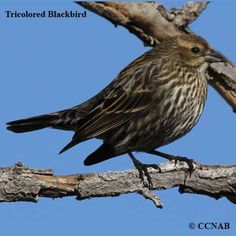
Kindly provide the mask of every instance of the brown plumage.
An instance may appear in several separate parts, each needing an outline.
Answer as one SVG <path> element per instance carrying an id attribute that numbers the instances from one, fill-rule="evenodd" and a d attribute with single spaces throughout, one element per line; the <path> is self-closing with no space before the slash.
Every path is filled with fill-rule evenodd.
<path id="1" fill-rule="evenodd" d="M 26 132 L 43 128 L 49 127 L 66 130 L 71 130 L 75 132 L 71 142 L 62 149 L 61 153 L 81 142 L 93 138 L 103 139 L 103 143 L 99 148 L 85 159 L 85 165 L 91 165 L 125 153 L 130 153 L 134 151 L 149 152 L 159 147 L 170 143 L 174 141 L 189 132 L 197 122 L 202 112 L 205 103 L 207 92 L 207 82 L 204 75 L 208 63 L 220 61 L 225 61 L 225 58 L 211 49 L 205 40 L 198 36 L 188 35 L 183 35 L 168 39 L 138 58 L 121 71 L 114 81 L 94 97 L 79 105 L 69 109 L 49 114 L 21 120 L 9 122 L 7 129 L 17 133 Z"/>

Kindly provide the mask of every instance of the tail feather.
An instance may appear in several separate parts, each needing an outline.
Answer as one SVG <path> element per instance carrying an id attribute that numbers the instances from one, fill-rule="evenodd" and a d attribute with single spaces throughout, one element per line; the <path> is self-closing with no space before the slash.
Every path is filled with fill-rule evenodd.
<path id="1" fill-rule="evenodd" d="M 87 166 L 99 163 L 103 161 L 107 160 L 116 156 L 114 148 L 108 144 L 102 144 L 96 151 L 92 153 L 85 159 L 84 164 L 85 165 Z"/>
<path id="2" fill-rule="evenodd" d="M 64 147 L 63 148 L 59 153 L 60 154 L 64 153 L 64 152 L 73 147 L 82 141 L 80 140 L 75 140 L 71 139 L 73 140 Z"/>
<path id="3" fill-rule="evenodd" d="M 48 115 L 44 115 L 32 117 L 30 118 L 13 121 L 7 123 L 8 126 L 7 129 L 13 132 L 18 133 L 28 132 L 45 128 L 51 126 L 57 117 L 56 115 L 52 114 L 46 114 Z"/>

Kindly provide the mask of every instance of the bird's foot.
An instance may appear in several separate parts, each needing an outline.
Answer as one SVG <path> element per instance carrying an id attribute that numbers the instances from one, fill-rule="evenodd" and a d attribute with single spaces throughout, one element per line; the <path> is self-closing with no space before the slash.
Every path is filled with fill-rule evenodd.
<path id="1" fill-rule="evenodd" d="M 151 154 L 152 154 L 162 157 L 170 161 L 175 161 L 175 166 L 179 160 L 180 161 L 184 162 L 188 165 L 190 176 L 191 176 L 192 172 L 193 174 L 194 168 L 194 164 L 198 164 L 192 159 L 190 159 L 186 157 L 170 155 L 171 154 L 164 153 L 154 150 L 149 152 Z"/>
<path id="2" fill-rule="evenodd" d="M 176 156 L 172 156 L 174 157 L 170 157 L 169 160 L 170 161 L 174 160 L 175 161 L 175 165 L 176 165 L 178 161 L 183 162 L 185 162 L 188 166 L 190 175 L 193 173 L 194 169 L 194 164 L 196 164 L 194 160 L 192 159 L 186 158 L 188 157 Z"/>
<path id="3" fill-rule="evenodd" d="M 141 181 L 144 185 L 145 187 L 152 188 L 153 186 L 152 180 L 148 170 L 149 167 L 156 169 L 160 172 L 161 172 L 161 168 L 156 164 L 144 164 L 140 162 L 140 161 L 136 159 L 132 153 L 129 153 L 130 158 L 131 158 L 134 165 L 137 170 L 138 170 Z M 147 180 L 148 184 L 145 183 L 144 176 L 148 179 Z"/>

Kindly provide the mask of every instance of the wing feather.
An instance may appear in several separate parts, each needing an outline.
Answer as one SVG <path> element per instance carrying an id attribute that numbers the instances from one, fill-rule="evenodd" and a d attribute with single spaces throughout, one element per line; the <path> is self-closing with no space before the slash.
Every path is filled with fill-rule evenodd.
<path id="1" fill-rule="evenodd" d="M 146 92 L 138 93 L 130 95 L 123 91 L 123 93 L 121 96 L 122 99 L 119 99 L 120 103 L 113 103 L 109 106 L 104 108 L 104 104 L 109 103 L 109 99 L 113 100 L 113 97 L 105 99 L 104 102 L 91 113 L 88 116 L 82 126 L 79 127 L 76 131 L 77 135 L 76 138 L 81 139 L 87 138 L 96 137 L 114 129 L 128 121 L 134 118 L 139 114 L 145 110 L 150 106 L 151 94 L 150 92 Z"/>
<path id="2" fill-rule="evenodd" d="M 82 141 L 95 137 L 105 135 L 120 126 L 125 124 L 125 123 L 137 118 L 137 116 L 141 115 L 151 107 L 153 95 L 155 92 L 152 88 L 149 83 L 153 76 L 152 73 L 153 71 L 157 72 L 158 68 L 157 60 L 151 60 L 153 57 L 153 51 L 149 51 L 133 62 L 120 72 L 116 79 L 109 85 L 103 93 L 98 104 L 91 109 L 89 113 L 83 119 L 79 120 L 76 126 L 75 134 L 73 137 L 71 142 L 62 149 L 61 153 Z"/>

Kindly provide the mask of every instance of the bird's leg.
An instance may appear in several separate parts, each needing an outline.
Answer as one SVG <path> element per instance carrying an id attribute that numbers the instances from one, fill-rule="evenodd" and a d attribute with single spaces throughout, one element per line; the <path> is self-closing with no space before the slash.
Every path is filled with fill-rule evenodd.
<path id="1" fill-rule="evenodd" d="M 194 165 L 192 165 L 196 162 L 192 159 L 188 159 L 190 158 L 180 156 L 176 156 L 165 153 L 155 150 L 152 150 L 146 153 L 152 154 L 157 156 L 162 157 L 169 160 L 170 161 L 175 160 L 175 164 L 178 162 L 176 161 L 181 161 L 186 162 L 189 168 L 190 175 L 192 173 L 194 169 Z"/>
<path id="2" fill-rule="evenodd" d="M 148 181 L 148 186 L 150 189 L 153 185 L 150 174 L 149 175 L 148 168 L 151 167 L 159 170 L 160 173 L 161 171 L 161 170 L 159 166 L 155 164 L 144 164 L 140 162 L 140 161 L 136 159 L 134 155 L 130 152 L 128 154 L 130 157 L 134 165 L 138 171 L 139 173 L 140 178 L 143 183 L 145 183 L 144 181 L 144 177 L 145 175 Z"/>

